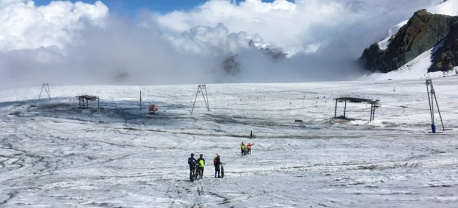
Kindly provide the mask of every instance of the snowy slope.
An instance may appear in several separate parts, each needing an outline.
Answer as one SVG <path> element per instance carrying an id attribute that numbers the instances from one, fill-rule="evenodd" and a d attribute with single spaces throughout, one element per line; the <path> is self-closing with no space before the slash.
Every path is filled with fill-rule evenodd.
<path id="1" fill-rule="evenodd" d="M 201 93 L 197 98 L 194 111 L 190 114 L 196 94 L 197 85 L 144 86 L 50 86 L 51 99 L 38 99 L 40 87 L 0 91 L 0 207 L 451 207 L 455 207 L 458 202 L 458 110 L 458 77 L 447 77 L 433 80 L 445 128 L 443 132 L 437 111 L 435 119 L 438 134 L 429 134 L 431 121 L 424 80 L 335 82 L 276 84 L 227 84 L 207 85 L 210 111 L 207 111 Z M 381 100 L 381 107 L 376 110 L 375 121 L 369 122 L 370 104 L 347 103 L 346 115 L 351 120 L 334 120 L 335 98 L 342 95 Z M 203 153 L 207 163 L 203 180 L 189 183 L 187 159 L 192 152 L 196 154 Z M 227 176 L 222 179 L 214 178 L 211 161 L 216 153 L 221 154 Z M 75 96 L 86 94 L 100 96 L 100 108 L 95 108 L 97 102 L 89 102 L 90 109 L 79 109 Z M 157 103 L 160 110 L 154 115 L 147 114 L 146 106 L 139 108 L 139 94 L 141 90 L 144 104 Z M 240 142 L 255 142 L 252 155 L 240 157 Z M 344 103 L 338 103 L 337 116 L 343 115 Z M 253 139 L 247 138 L 251 130 L 257 136 Z"/>
<path id="2" fill-rule="evenodd" d="M 413 78 L 438 77 L 442 76 L 455 75 L 455 71 L 445 73 L 439 72 L 431 73 L 427 73 L 427 69 L 431 66 L 431 54 L 432 48 L 419 56 L 415 59 L 407 63 L 396 71 L 390 72 L 385 75 L 381 75 L 377 74 L 371 76 L 372 79 L 404 79 Z M 427 9 L 427 11 L 436 14 L 440 14 L 452 16 L 458 16 L 458 0 L 448 0 L 443 2 L 442 2 L 436 6 Z M 408 20 L 406 20 L 392 27 L 388 32 L 388 36 L 384 39 L 378 43 L 380 49 L 384 50 L 388 47 L 390 38 L 398 32 L 400 28 L 406 24 Z"/>
<path id="3" fill-rule="evenodd" d="M 452 16 L 458 16 L 458 1 L 456 0 L 446 0 L 436 6 L 432 7 L 427 9 L 428 12 L 435 14 L 440 14 Z"/>
<path id="4" fill-rule="evenodd" d="M 457 70 L 458 72 L 458 66 L 457 69 L 447 72 L 434 72 L 428 73 L 427 70 L 431 65 L 431 61 L 432 49 L 430 49 L 420 55 L 397 70 L 386 73 L 374 73 L 363 76 L 358 79 L 363 80 L 404 80 L 413 78 L 418 79 L 437 78 L 451 76 L 458 76 Z"/>

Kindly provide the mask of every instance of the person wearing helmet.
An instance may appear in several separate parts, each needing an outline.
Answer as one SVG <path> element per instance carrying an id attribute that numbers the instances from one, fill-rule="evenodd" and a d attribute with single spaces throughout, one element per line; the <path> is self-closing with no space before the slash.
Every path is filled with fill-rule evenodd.
<path id="1" fill-rule="evenodd" d="M 205 163 L 205 159 L 203 158 L 203 154 L 200 154 L 200 156 L 198 160 L 197 158 L 198 174 L 198 178 L 202 179 L 203 177 Z"/>
<path id="2" fill-rule="evenodd" d="M 188 162 L 190 169 L 190 180 L 192 181 L 194 180 L 193 173 L 195 173 L 196 169 L 195 170 L 197 162 L 195 158 L 194 157 L 194 153 L 191 153 L 191 157 L 188 158 Z"/>
<path id="3" fill-rule="evenodd" d="M 220 171 L 220 166 L 221 162 L 220 160 L 220 156 L 217 152 L 215 159 L 214 157 L 214 161 L 212 162 L 214 162 L 215 170 L 215 178 L 221 178 Z"/>

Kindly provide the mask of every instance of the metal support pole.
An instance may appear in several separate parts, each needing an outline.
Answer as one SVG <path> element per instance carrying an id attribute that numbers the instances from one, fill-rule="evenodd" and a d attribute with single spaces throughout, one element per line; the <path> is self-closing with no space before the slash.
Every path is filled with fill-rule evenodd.
<path id="1" fill-rule="evenodd" d="M 370 121 L 376 120 L 375 119 L 375 110 L 376 108 L 375 103 L 371 103 L 371 110 Z"/>
<path id="2" fill-rule="evenodd" d="M 371 104 L 370 115 L 370 123 L 372 120 L 372 116 L 373 108 L 373 104 Z"/>
<path id="3" fill-rule="evenodd" d="M 202 95 L 208 111 L 209 111 L 209 105 L 208 98 L 207 94 L 206 85 L 200 85 L 200 86 L 202 90 Z M 203 90 L 205 90 L 205 94 L 204 96 Z"/>
<path id="4" fill-rule="evenodd" d="M 346 109 L 347 101 L 345 98 L 344 112 L 343 117 L 346 118 Z"/>
<path id="5" fill-rule="evenodd" d="M 434 97 L 434 101 L 436 102 L 436 106 L 438 111 L 441 122 L 442 128 L 443 126 L 443 131 L 445 131 L 444 125 L 443 122 L 440 111 L 439 106 L 437 101 L 437 97 L 436 97 L 432 82 L 430 83 L 431 85 L 431 89 L 432 95 L 430 96 Z"/>
<path id="6" fill-rule="evenodd" d="M 191 112 L 191 115 L 195 106 L 196 101 L 199 91 L 200 87 L 198 87 L 198 90 L 197 90 L 195 98 Z"/>
<path id="7" fill-rule="evenodd" d="M 431 100 L 430 96 L 429 85 L 431 81 L 432 80 L 428 79 L 426 81 L 427 93 L 428 97 L 428 101 L 430 112 L 432 126 L 434 123 L 434 119 L 433 110 L 431 104 Z"/>
<path id="8" fill-rule="evenodd" d="M 441 122 L 442 128 L 443 126 L 443 131 L 445 131 L 444 125 L 443 122 L 440 111 L 439 106 L 437 101 L 437 97 L 434 95 L 435 100 L 437 108 Z"/>
<path id="9" fill-rule="evenodd" d="M 372 121 L 375 120 L 375 115 L 376 107 L 374 103 L 374 107 L 373 114 Z"/>
<path id="10" fill-rule="evenodd" d="M 372 109 L 373 107 L 372 114 L 372 118 L 369 120 L 372 121 L 375 119 L 375 104 L 371 104 L 373 105 Z"/>
<path id="11" fill-rule="evenodd" d="M 336 97 L 335 108 L 335 116 L 334 116 L 336 119 L 337 115 L 336 117 L 337 105 L 337 99 Z"/>

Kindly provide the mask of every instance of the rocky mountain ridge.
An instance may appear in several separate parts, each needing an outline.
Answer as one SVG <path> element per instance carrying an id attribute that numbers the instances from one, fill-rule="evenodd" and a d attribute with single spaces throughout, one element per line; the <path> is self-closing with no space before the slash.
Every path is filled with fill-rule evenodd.
<path id="1" fill-rule="evenodd" d="M 447 71 L 458 65 L 458 17 L 439 14 L 432 14 L 425 10 L 419 10 L 413 15 L 405 25 L 401 27 L 397 33 L 392 36 L 386 49 L 381 49 L 378 43 L 374 43 L 369 47 L 365 49 L 358 61 L 364 68 L 372 72 L 380 72 L 385 73 L 396 70 L 424 52 L 433 48 L 432 60 L 432 64 L 427 72 L 442 71 Z"/>

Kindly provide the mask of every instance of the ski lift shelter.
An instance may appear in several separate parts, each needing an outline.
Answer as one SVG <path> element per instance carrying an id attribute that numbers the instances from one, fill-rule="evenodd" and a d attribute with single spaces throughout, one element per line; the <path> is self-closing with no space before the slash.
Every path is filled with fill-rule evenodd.
<path id="1" fill-rule="evenodd" d="M 97 101 L 97 107 L 100 108 L 99 101 L 99 97 L 95 96 L 86 95 L 82 95 L 80 96 L 76 96 L 77 100 L 78 98 L 79 103 L 79 107 L 82 108 L 88 108 L 88 101 Z"/>
<path id="2" fill-rule="evenodd" d="M 380 107 L 379 101 L 378 99 L 376 100 L 366 99 L 351 97 L 339 97 L 341 98 L 336 98 L 335 107 L 335 113 L 334 118 L 337 118 L 337 103 L 339 102 L 343 102 L 345 103 L 344 106 L 343 118 L 346 118 L 346 108 L 347 102 L 358 103 L 366 103 L 371 104 L 370 121 L 373 121 L 375 116 L 375 109 L 379 107 Z"/>

